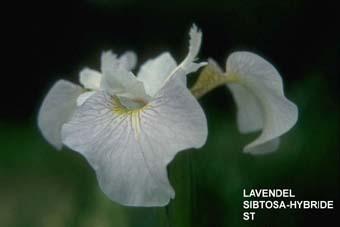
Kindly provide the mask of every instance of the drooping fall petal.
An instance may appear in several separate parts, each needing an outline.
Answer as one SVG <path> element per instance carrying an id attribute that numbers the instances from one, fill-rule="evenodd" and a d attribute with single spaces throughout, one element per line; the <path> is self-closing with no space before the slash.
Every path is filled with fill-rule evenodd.
<path id="1" fill-rule="evenodd" d="M 262 133 L 256 140 L 249 144 L 244 149 L 245 152 L 254 153 L 264 153 L 273 151 L 277 148 L 279 143 L 278 138 L 292 128 L 296 123 L 298 116 L 298 107 L 284 96 L 282 78 L 276 69 L 267 61 L 258 55 L 248 52 L 236 52 L 228 56 L 226 68 L 226 76 L 232 76 L 237 78 L 237 83 L 228 84 L 237 105 L 237 119 L 240 131 L 244 133 L 262 129 Z"/>
<path id="2" fill-rule="evenodd" d="M 62 131 L 63 142 L 72 149 L 84 155 L 95 170 L 100 186 L 107 196 L 113 200 L 122 204 L 132 206 L 165 206 L 175 194 L 168 180 L 166 167 L 179 151 L 190 148 L 199 148 L 205 143 L 207 135 L 207 125 L 205 116 L 199 104 L 184 85 L 173 79 L 164 86 L 146 106 L 133 110 L 128 110 L 122 106 L 117 98 L 101 91 L 90 97 L 75 113 L 71 121 L 64 125 Z"/>

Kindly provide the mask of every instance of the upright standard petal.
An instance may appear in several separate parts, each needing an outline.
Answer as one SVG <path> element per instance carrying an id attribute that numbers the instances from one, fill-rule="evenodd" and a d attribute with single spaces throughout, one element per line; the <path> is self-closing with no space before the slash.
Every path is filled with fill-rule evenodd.
<path id="1" fill-rule="evenodd" d="M 93 90 L 99 90 L 102 76 L 99 72 L 88 68 L 84 68 L 80 73 L 79 76 L 79 80 L 80 82 L 85 88 Z"/>
<path id="2" fill-rule="evenodd" d="M 117 95 L 132 98 L 147 98 L 143 83 L 136 78 L 133 73 L 127 70 L 125 65 L 121 61 L 116 58 L 118 57 L 111 52 L 112 51 L 107 51 L 102 54 L 101 61 L 101 69 L 103 76 L 101 82 L 101 88 L 106 91 L 113 95 Z"/>
<path id="3" fill-rule="evenodd" d="M 207 64 L 206 62 L 202 62 L 198 63 L 195 62 L 197 56 L 201 45 L 202 38 L 202 34 L 195 25 L 193 25 L 189 33 L 190 38 L 189 43 L 189 52 L 185 59 L 171 72 L 163 83 L 161 87 L 165 86 L 166 83 L 174 77 L 184 77 L 188 74 L 196 71 L 201 67 Z"/>
<path id="4" fill-rule="evenodd" d="M 189 33 L 189 51 L 187 55 L 183 61 L 176 67 L 176 63 L 169 53 L 165 53 L 161 55 L 157 58 L 153 60 L 148 61 L 142 66 L 141 70 L 138 75 L 139 79 L 147 84 L 149 93 L 154 94 L 164 86 L 170 80 L 174 77 L 186 84 L 186 75 L 193 72 L 197 71 L 201 67 L 207 64 L 206 62 L 195 63 L 195 61 L 200 49 L 202 38 L 202 34 L 194 24 Z"/>
<path id="5" fill-rule="evenodd" d="M 149 60 L 141 66 L 141 67 L 137 75 L 138 80 L 142 81 L 144 84 L 146 91 L 150 96 L 154 96 L 159 90 L 163 84 L 166 79 L 170 74 L 176 67 L 177 66 L 176 62 L 171 55 L 167 52 L 165 52 L 159 56 L 154 59 Z M 186 80 L 186 77 L 182 77 L 185 78 Z"/>
<path id="6" fill-rule="evenodd" d="M 133 70 L 136 66 L 137 62 L 137 55 L 132 51 L 128 51 L 121 55 L 119 59 L 119 60 L 124 67 L 129 71 Z"/>
<path id="7" fill-rule="evenodd" d="M 190 148 L 199 148 L 205 143 L 207 135 L 207 123 L 202 108 L 184 85 L 175 80 L 170 80 L 156 95 L 154 99 L 142 108 L 133 110 L 127 110 L 119 102 L 117 98 L 102 91 L 98 92 L 86 101 L 75 113 L 71 121 L 64 125 L 62 130 L 63 142 L 72 149 L 83 154 L 96 171 L 100 187 L 109 198 L 124 205 L 135 206 L 165 206 L 175 194 L 168 180 L 166 167 L 179 151 Z"/>
<path id="8" fill-rule="evenodd" d="M 235 52 L 228 57 L 227 64 L 227 76 L 232 76 L 237 78 L 238 83 L 232 83 L 228 85 L 236 102 L 238 110 L 237 115 L 238 123 L 240 131 L 245 133 L 262 129 L 261 135 L 254 141 L 245 147 L 244 151 L 250 153 L 265 153 L 273 151 L 278 147 L 279 142 L 278 137 L 290 130 L 296 123 L 298 116 L 298 110 L 296 105 L 290 101 L 284 96 L 282 80 L 280 75 L 276 69 L 266 60 L 259 56 L 249 52 Z"/>
<path id="9" fill-rule="evenodd" d="M 187 56 L 181 64 L 181 65 L 187 73 L 187 74 L 198 70 L 198 69 L 204 65 L 206 65 L 206 63 L 195 63 L 196 58 L 200 49 L 201 44 L 202 40 L 202 32 L 200 31 L 199 30 L 195 24 L 194 24 L 191 29 L 189 33 L 190 38 L 189 43 L 189 52 Z"/>
<path id="10" fill-rule="evenodd" d="M 77 105 L 76 104 L 77 97 L 83 92 L 83 89 L 79 86 L 67 81 L 63 80 L 58 80 L 53 86 L 48 93 L 43 102 L 38 114 L 38 126 L 46 140 L 58 149 L 62 149 L 61 133 L 61 129 L 62 125 L 68 121 L 72 115 Z"/>

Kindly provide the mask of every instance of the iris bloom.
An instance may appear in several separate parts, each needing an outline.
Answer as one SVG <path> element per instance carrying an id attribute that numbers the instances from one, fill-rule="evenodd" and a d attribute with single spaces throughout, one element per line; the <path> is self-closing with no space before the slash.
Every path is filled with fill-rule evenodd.
<path id="1" fill-rule="evenodd" d="M 63 144 L 83 155 L 94 169 L 98 179 L 100 187 L 109 198 L 124 205 L 135 206 L 164 206 L 174 197 L 175 193 L 169 182 L 166 167 L 178 152 L 190 148 L 199 148 L 205 143 L 207 135 L 207 125 L 204 113 L 195 98 L 186 87 L 186 75 L 197 70 L 206 63 L 194 63 L 200 47 L 202 35 L 194 25 L 190 32 L 189 54 L 178 66 L 169 53 L 164 53 L 142 65 L 136 77 L 131 71 L 136 59 L 133 54 L 128 53 L 119 58 L 110 52 L 103 53 L 101 60 L 101 72 L 85 68 L 80 74 L 80 82 L 84 88 L 67 81 L 61 80 L 54 85 L 45 98 L 41 107 L 38 118 L 38 123 L 44 137 L 57 148 L 61 148 Z"/>
<path id="2" fill-rule="evenodd" d="M 294 126 L 298 117 L 298 110 L 296 105 L 290 101 L 284 96 L 282 79 L 280 75 L 273 65 L 258 55 L 248 52 L 235 52 L 230 55 L 227 60 L 225 74 L 214 60 L 210 60 L 208 65 L 202 72 L 197 82 L 192 89 L 193 94 L 198 98 L 218 86 L 225 84 L 229 88 L 236 103 L 237 109 L 237 119 L 238 127 L 241 133 L 248 133 L 263 130 L 259 137 L 244 148 L 244 152 L 255 154 L 271 152 L 276 150 L 279 145 L 279 137 Z"/>

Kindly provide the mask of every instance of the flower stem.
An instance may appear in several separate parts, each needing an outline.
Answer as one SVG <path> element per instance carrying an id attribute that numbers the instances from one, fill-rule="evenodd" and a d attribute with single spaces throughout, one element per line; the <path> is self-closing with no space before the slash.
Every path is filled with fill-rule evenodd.
<path id="1" fill-rule="evenodd" d="M 170 204 L 169 204 L 165 207 L 165 211 L 167 220 L 167 227 L 171 227 L 171 223 L 170 212 Z"/>
<path id="2" fill-rule="evenodd" d="M 158 210 L 159 220 L 159 224 L 157 226 L 167 227 L 171 227 L 171 220 L 170 213 L 170 209 L 169 205 L 166 206 L 161 208 L 162 207 L 158 208 L 155 208 Z"/>
<path id="3" fill-rule="evenodd" d="M 192 180 L 193 175 L 191 170 L 192 168 L 192 160 L 191 156 L 192 151 L 187 151 L 189 152 L 184 152 L 176 158 L 175 162 L 172 163 L 169 167 L 171 173 L 169 176 L 174 188 L 176 188 L 176 196 L 174 200 L 172 200 L 168 208 L 169 224 L 170 227 L 175 227 L 179 226 L 192 227 L 193 225 L 193 203 L 194 197 L 193 186 L 194 182 Z"/>

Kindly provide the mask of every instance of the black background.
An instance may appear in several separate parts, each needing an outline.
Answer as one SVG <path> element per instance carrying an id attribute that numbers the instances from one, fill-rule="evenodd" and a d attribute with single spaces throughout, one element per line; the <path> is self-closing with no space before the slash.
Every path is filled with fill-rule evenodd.
<path id="1" fill-rule="evenodd" d="M 148 1 L 104 1 L 87 0 L 87 1 L 18 2 L 10 7 L 4 19 L 5 29 L 3 35 L 8 38 L 4 44 L 8 53 L 2 55 L 5 59 L 2 90 L 10 97 L 2 99 L 6 107 L 1 112 L 1 117 L 8 119 L 26 119 L 35 116 L 38 107 L 48 88 L 60 77 L 76 81 L 79 70 L 86 66 L 98 68 L 101 51 L 111 49 L 121 54 L 126 49 L 135 50 L 142 61 L 155 56 L 165 50 L 170 50 L 178 62 L 184 57 L 186 49 L 187 32 L 193 22 L 202 29 L 204 36 L 200 58 L 213 57 L 223 65 L 228 54 L 235 50 L 247 50 L 256 52 L 271 61 L 279 70 L 287 81 L 302 80 L 309 74 L 323 73 L 325 80 L 331 81 L 330 86 L 335 103 L 339 94 L 339 70 L 337 66 L 339 61 L 339 22 L 336 11 L 336 5 L 323 1 L 314 2 L 306 0 L 271 1 L 267 0 L 257 1 L 178 1 L 168 2 Z"/>

